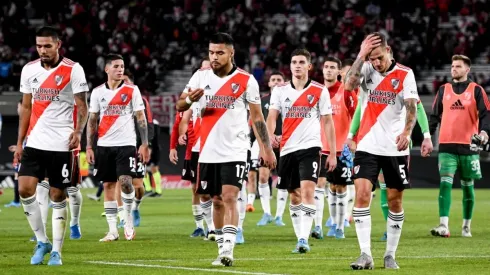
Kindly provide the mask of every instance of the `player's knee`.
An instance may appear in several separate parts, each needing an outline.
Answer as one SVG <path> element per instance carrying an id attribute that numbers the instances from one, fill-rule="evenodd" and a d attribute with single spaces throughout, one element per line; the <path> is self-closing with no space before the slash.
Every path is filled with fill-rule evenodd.
<path id="1" fill-rule="evenodd" d="M 302 203 L 301 192 L 299 188 L 293 191 L 289 191 L 290 195 L 290 201 L 292 205 L 298 205 Z"/>
<path id="2" fill-rule="evenodd" d="M 319 188 L 325 188 L 326 186 L 327 181 L 326 178 L 322 177 L 321 176 L 318 180 L 316 187 Z"/>
<path id="3" fill-rule="evenodd" d="M 51 187 L 50 190 L 50 199 L 54 202 L 61 202 L 66 199 L 66 197 L 64 192 L 65 191 L 57 188 Z"/>
<path id="4" fill-rule="evenodd" d="M 371 198 L 371 186 L 368 184 L 358 184 L 356 187 L 356 204 L 365 205 L 369 205 Z"/>
<path id="5" fill-rule="evenodd" d="M 230 192 L 225 192 L 227 193 L 222 193 L 222 199 L 224 204 L 228 205 L 232 204 L 236 204 L 237 198 L 237 197 L 234 193 Z"/>
<path id="6" fill-rule="evenodd" d="M 347 186 L 343 185 L 335 185 L 335 190 L 337 194 L 341 194 L 347 192 Z"/>
<path id="7" fill-rule="evenodd" d="M 20 185 L 19 186 L 19 196 L 23 198 L 28 198 L 34 196 L 36 192 L 36 188 L 32 186 Z"/>
<path id="8" fill-rule="evenodd" d="M 388 204 L 389 210 L 393 212 L 397 212 L 397 213 L 402 211 L 402 201 L 401 197 L 398 197 L 394 198 L 390 198 L 392 199 L 388 200 Z"/>
<path id="9" fill-rule="evenodd" d="M 210 200 L 211 200 L 211 196 L 206 194 L 207 195 L 200 195 L 200 201 L 202 202 L 206 202 Z"/>
<path id="10" fill-rule="evenodd" d="M 223 206 L 224 208 L 224 203 L 221 197 L 217 196 L 215 196 L 212 198 L 213 204 L 213 208 L 217 210 L 220 210 Z"/>

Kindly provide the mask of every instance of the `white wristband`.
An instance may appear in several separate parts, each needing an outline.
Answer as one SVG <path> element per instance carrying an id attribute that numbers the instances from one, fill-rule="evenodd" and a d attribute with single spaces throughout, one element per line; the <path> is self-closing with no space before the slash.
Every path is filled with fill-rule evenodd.
<path id="1" fill-rule="evenodd" d="M 193 103 L 190 99 L 188 95 L 185 99 L 185 102 L 189 105 L 191 105 Z"/>
<path id="2" fill-rule="evenodd" d="M 429 132 L 427 132 L 423 134 L 424 138 L 431 138 L 431 136 Z"/>
<path id="3" fill-rule="evenodd" d="M 353 137 L 353 134 L 352 133 L 348 133 L 348 134 L 347 138 L 350 139 L 354 138 Z"/>

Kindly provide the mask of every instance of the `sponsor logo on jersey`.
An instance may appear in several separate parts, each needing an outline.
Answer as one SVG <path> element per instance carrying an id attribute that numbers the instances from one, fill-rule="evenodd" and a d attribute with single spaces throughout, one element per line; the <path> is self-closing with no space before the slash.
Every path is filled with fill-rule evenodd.
<path id="1" fill-rule="evenodd" d="M 312 117 L 311 110 L 314 107 L 304 106 L 289 106 L 291 107 L 286 106 L 286 113 L 285 118 L 310 118 Z"/>
<path id="2" fill-rule="evenodd" d="M 365 82 L 368 84 L 373 84 L 373 83 L 372 79 L 369 79 Z"/>
<path id="3" fill-rule="evenodd" d="M 36 101 L 58 101 L 60 100 L 59 95 L 60 90 L 59 89 L 49 88 L 32 88 L 33 100 Z"/>
<path id="4" fill-rule="evenodd" d="M 235 104 L 234 104 L 236 99 L 234 96 L 216 95 L 207 95 L 205 96 L 206 102 L 206 107 L 209 108 L 231 109 L 235 109 Z"/>
<path id="5" fill-rule="evenodd" d="M 210 90 L 212 88 L 208 85 L 206 85 L 204 89 L 206 90 Z"/>
<path id="6" fill-rule="evenodd" d="M 372 90 L 368 89 L 368 101 L 373 103 L 391 105 L 395 105 L 396 101 L 397 94 L 395 92 L 391 91 L 376 90 Z"/>
<path id="7" fill-rule="evenodd" d="M 465 108 L 459 98 L 458 100 L 453 103 L 450 108 L 452 110 L 464 110 Z"/>

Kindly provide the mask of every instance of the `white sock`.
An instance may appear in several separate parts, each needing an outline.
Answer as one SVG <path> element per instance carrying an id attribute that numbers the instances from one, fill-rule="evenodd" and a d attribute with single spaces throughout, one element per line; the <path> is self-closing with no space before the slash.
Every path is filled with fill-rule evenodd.
<path id="1" fill-rule="evenodd" d="M 118 206 L 117 209 L 117 216 L 120 222 L 121 221 L 125 221 L 126 219 L 126 211 L 125 211 L 123 206 Z"/>
<path id="2" fill-rule="evenodd" d="M 207 227 L 209 231 L 213 231 L 215 229 L 213 220 L 212 211 L 212 200 L 209 200 L 205 202 L 201 201 L 200 204 L 203 215 L 203 217 L 206 223 Z"/>
<path id="3" fill-rule="evenodd" d="M 301 225 L 301 232 L 299 240 L 300 239 L 304 239 L 308 241 L 314 218 L 315 218 L 316 206 L 313 204 L 302 204 L 301 207 L 302 212 Z"/>
<path id="4" fill-rule="evenodd" d="M 256 194 L 254 193 L 249 193 L 248 196 L 247 204 L 249 204 L 253 206 L 254 205 L 255 197 L 256 199 Z"/>
<path id="5" fill-rule="evenodd" d="M 324 188 L 315 188 L 315 194 L 314 198 L 315 200 L 316 212 L 314 220 L 315 224 L 315 227 L 318 226 L 322 227 L 323 214 L 324 208 L 324 202 L 325 192 Z"/>
<path id="6" fill-rule="evenodd" d="M 259 192 L 261 204 L 264 212 L 264 214 L 268 214 L 271 215 L 270 198 L 271 192 L 270 194 L 270 189 L 268 183 L 260 183 L 259 186 Z"/>
<path id="7" fill-rule="evenodd" d="M 225 225 L 223 228 L 223 241 L 224 241 L 223 245 L 223 249 L 225 250 L 229 250 L 233 251 L 235 244 L 236 241 L 237 227 L 236 227 L 232 225 Z"/>
<path id="8" fill-rule="evenodd" d="M 463 227 L 468 226 L 466 227 L 471 228 L 471 219 L 463 219 L 463 225 L 462 225 Z"/>
<path id="9" fill-rule="evenodd" d="M 391 255 L 395 259 L 395 254 L 398 246 L 402 230 L 404 219 L 404 212 L 403 210 L 399 213 L 394 213 L 389 211 L 388 215 L 387 224 L 387 244 L 386 248 L 385 257 Z"/>
<path id="10" fill-rule="evenodd" d="M 43 225 L 44 225 L 44 229 L 46 232 L 47 221 L 48 217 L 49 203 L 49 194 L 50 186 L 48 182 L 44 181 L 43 181 L 39 183 L 38 182 L 36 189 L 36 197 L 38 204 L 39 202 L 40 209 L 40 213 Z"/>
<path id="11" fill-rule="evenodd" d="M 215 232 L 216 237 L 216 241 L 218 248 L 218 254 L 221 254 L 222 251 L 224 246 L 224 239 L 223 230 L 221 229 L 216 229 Z"/>
<path id="12" fill-rule="evenodd" d="M 142 202 L 142 199 L 137 199 L 135 196 L 132 207 L 133 212 L 135 210 L 139 210 L 141 202 Z"/>
<path id="13" fill-rule="evenodd" d="M 344 222 L 346 218 L 347 210 L 348 199 L 347 192 L 337 194 L 337 215 L 335 221 L 337 225 L 337 229 L 341 229 L 343 232 L 344 228 Z"/>
<path id="14" fill-rule="evenodd" d="M 355 193 L 356 195 L 355 189 L 355 185 L 351 184 L 353 185 L 347 185 L 348 200 L 347 213 L 346 217 L 348 221 L 350 221 L 352 216 L 353 209 L 355 200 Z"/>
<path id="15" fill-rule="evenodd" d="M 202 209 L 200 205 L 201 204 L 195 204 L 197 205 L 192 205 L 192 210 L 195 221 L 196 227 L 199 228 L 204 229 L 203 220 L 203 214 Z"/>
<path id="16" fill-rule="evenodd" d="M 448 228 L 449 228 L 448 224 L 449 220 L 449 217 L 445 216 L 447 217 L 440 217 L 440 224 L 445 225 L 447 229 Z"/>
<path id="17" fill-rule="evenodd" d="M 118 212 L 117 201 L 106 201 L 105 203 L 104 201 L 104 206 L 106 215 L 106 219 L 108 223 L 109 227 L 109 232 L 118 235 L 117 224 L 117 218 Z M 125 211 L 120 211 L 123 212 Z"/>
<path id="18" fill-rule="evenodd" d="M 275 217 L 280 217 L 282 220 L 282 217 L 284 213 L 288 196 L 288 191 L 284 189 L 278 189 L 277 194 L 277 204 L 276 213 Z"/>
<path id="19" fill-rule="evenodd" d="M 371 256 L 371 218 L 370 211 L 369 207 L 365 208 L 358 208 L 354 207 L 353 212 L 353 218 L 355 222 L 356 232 L 360 248 L 362 253 L 366 253 L 367 255 Z"/>
<path id="20" fill-rule="evenodd" d="M 237 202 L 237 208 L 239 212 L 238 229 L 242 230 L 243 229 L 243 225 L 246 214 L 247 197 L 246 190 L 246 186 L 247 185 L 243 184 L 240 193 L 239 191 L 239 196 Z"/>
<path id="21" fill-rule="evenodd" d="M 133 203 L 135 197 L 135 193 L 134 188 L 133 188 L 132 192 L 128 194 L 121 192 L 122 202 L 123 200 L 123 206 L 126 218 L 125 221 L 126 223 L 130 222 L 131 225 L 133 221 L 132 218 L 132 213 L 131 211 Z"/>
<path id="22" fill-rule="evenodd" d="M 81 208 L 83 200 L 81 192 L 78 186 L 76 187 L 68 187 L 67 190 L 70 200 L 69 205 L 71 218 L 70 223 L 70 227 L 75 225 L 79 225 L 80 221 L 80 218 Z"/>
<path id="23" fill-rule="evenodd" d="M 30 226 L 36 236 L 37 241 L 44 243 L 49 242 L 41 216 L 40 206 L 36 198 L 36 194 L 28 198 L 19 198 L 23 206 L 24 212 L 26 216 Z"/>
<path id="24" fill-rule="evenodd" d="M 335 220 L 337 208 L 336 206 L 337 202 L 337 199 L 336 192 L 332 192 L 329 188 L 328 191 L 329 194 L 327 200 L 328 200 L 330 217 L 332 219 L 332 223 L 335 224 Z"/>
<path id="25" fill-rule="evenodd" d="M 299 205 L 294 205 L 290 204 L 290 214 L 292 221 L 293 226 L 295 234 L 298 239 L 300 239 L 301 231 L 301 223 L 302 217 L 301 208 L 301 204 Z M 311 230 L 308 230 L 308 235 L 310 231 Z"/>
<path id="26" fill-rule="evenodd" d="M 63 244 L 65 234 L 67 214 L 66 199 L 61 202 L 53 202 L 52 221 L 53 246 L 52 249 L 53 252 L 60 252 Z"/>

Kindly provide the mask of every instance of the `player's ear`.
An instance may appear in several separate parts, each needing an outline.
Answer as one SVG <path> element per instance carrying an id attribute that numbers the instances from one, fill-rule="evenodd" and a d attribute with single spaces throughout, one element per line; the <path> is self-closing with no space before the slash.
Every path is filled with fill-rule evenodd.
<path id="1" fill-rule="evenodd" d="M 62 43 L 61 39 L 57 39 L 56 46 L 56 48 L 58 51 L 61 47 Z"/>

